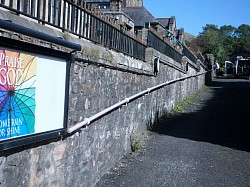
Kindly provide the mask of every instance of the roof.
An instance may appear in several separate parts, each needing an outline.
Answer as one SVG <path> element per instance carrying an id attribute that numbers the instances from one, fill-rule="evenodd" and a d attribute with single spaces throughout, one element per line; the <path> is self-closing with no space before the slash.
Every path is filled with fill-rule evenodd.
<path id="1" fill-rule="evenodd" d="M 170 20 L 170 18 L 155 18 L 166 28 L 168 28 Z"/>
<path id="2" fill-rule="evenodd" d="M 242 56 L 244 58 L 250 57 L 250 51 L 237 51 L 239 52 L 235 52 L 229 55 L 230 59 L 230 61 L 235 61 L 237 58 L 237 56 Z"/>
<path id="3" fill-rule="evenodd" d="M 169 29 L 169 24 L 171 24 L 175 23 L 175 16 L 171 16 L 171 18 L 157 18 L 158 21 L 167 29 Z"/>
<path id="4" fill-rule="evenodd" d="M 154 23 L 158 22 L 152 15 L 145 7 L 124 7 L 123 9 L 122 7 L 122 12 L 123 12 L 129 16 L 130 18 L 134 20 L 136 28 L 137 27 L 143 27 L 144 25 L 144 23 L 152 22 Z"/>

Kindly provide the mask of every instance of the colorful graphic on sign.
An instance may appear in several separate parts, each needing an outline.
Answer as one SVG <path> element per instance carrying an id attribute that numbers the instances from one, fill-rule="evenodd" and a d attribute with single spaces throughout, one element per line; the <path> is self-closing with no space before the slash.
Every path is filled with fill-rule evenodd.
<path id="1" fill-rule="evenodd" d="M 50 56 L 7 48 L 0 47 L 0 146 L 2 141 L 13 139 L 20 137 L 20 141 L 29 136 L 35 136 L 38 134 L 44 133 L 64 129 L 66 120 L 65 105 L 67 91 L 66 84 L 68 80 L 67 76 L 68 68 L 70 67 L 66 60 Z"/>
<path id="2" fill-rule="evenodd" d="M 0 140 L 34 133 L 35 131 L 35 116 L 36 100 L 35 102 L 36 82 L 37 58 L 38 57 L 27 54 L 12 51 L 4 49 L 0 49 Z"/>

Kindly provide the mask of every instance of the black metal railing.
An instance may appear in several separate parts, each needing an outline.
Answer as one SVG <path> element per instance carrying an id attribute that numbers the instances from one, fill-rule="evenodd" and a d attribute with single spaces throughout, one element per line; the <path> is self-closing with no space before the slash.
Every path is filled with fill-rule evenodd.
<path id="1" fill-rule="evenodd" d="M 151 31 L 149 29 L 148 34 L 148 40 L 147 44 L 150 48 L 151 47 L 165 55 L 173 59 L 177 62 L 181 63 L 182 61 L 182 55 L 178 52 L 172 47 L 167 43 L 164 41 Z"/>
<path id="2" fill-rule="evenodd" d="M 137 39 L 135 33 L 134 35 L 128 34 L 120 30 L 119 24 L 116 23 L 114 18 L 103 15 L 96 11 L 93 7 L 87 6 L 86 2 L 82 0 L 75 0 L 74 3 L 69 0 L 0 0 L 0 6 L 10 10 L 18 14 L 22 14 L 29 17 L 37 20 L 42 23 L 54 26 L 62 30 L 87 39 L 120 52 L 141 60 L 145 61 L 145 55 L 146 47 L 151 47 L 178 62 L 181 63 L 182 56 L 185 56 L 195 63 L 197 59 L 189 49 L 184 44 L 182 47 L 182 54 L 156 33 L 155 33 L 149 29 L 148 33 L 147 44 L 145 44 L 140 40 Z"/>
<path id="3" fill-rule="evenodd" d="M 68 32 L 87 39 L 123 53 L 138 59 L 145 61 L 145 57 L 146 45 L 139 41 L 134 37 L 128 35 L 121 31 L 120 30 L 117 24 L 114 23 L 114 19 L 111 18 L 98 16 L 98 13 L 94 14 L 94 9 L 86 8 L 86 4 L 83 0 L 79 0 L 74 3 L 68 0 L 0 0 L 0 6 L 15 12 L 18 14 L 22 14 L 37 20 L 45 24 L 48 24 L 61 29 L 66 32 Z"/>
<path id="4" fill-rule="evenodd" d="M 183 56 L 185 56 L 193 62 L 196 63 L 197 61 L 197 59 L 191 51 L 184 45 L 183 46 L 183 51 L 182 49 Z"/>

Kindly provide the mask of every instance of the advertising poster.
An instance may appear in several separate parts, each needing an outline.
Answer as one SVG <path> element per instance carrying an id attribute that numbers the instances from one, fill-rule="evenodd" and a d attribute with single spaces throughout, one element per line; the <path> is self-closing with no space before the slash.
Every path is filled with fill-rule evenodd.
<path id="1" fill-rule="evenodd" d="M 64 116 L 65 89 L 66 73 L 66 62 L 63 60 L 51 57 L 28 53 L 0 47 L 0 141 L 12 138 L 54 130 L 63 128 Z"/>

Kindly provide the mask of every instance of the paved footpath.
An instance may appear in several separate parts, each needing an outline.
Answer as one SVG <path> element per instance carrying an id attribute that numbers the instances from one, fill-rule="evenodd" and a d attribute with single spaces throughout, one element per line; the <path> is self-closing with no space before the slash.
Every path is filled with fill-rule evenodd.
<path id="1" fill-rule="evenodd" d="M 182 113 L 169 117 L 161 121 L 154 128 L 154 132 L 151 132 L 146 143 L 146 148 L 137 155 L 129 155 L 124 158 L 100 180 L 96 187 L 170 187 L 174 186 L 181 187 L 209 187 L 213 186 L 238 187 L 250 187 L 250 81 L 237 79 L 216 79 L 211 86 L 207 87 L 203 92 L 198 95 L 192 104 L 188 105 Z"/>

